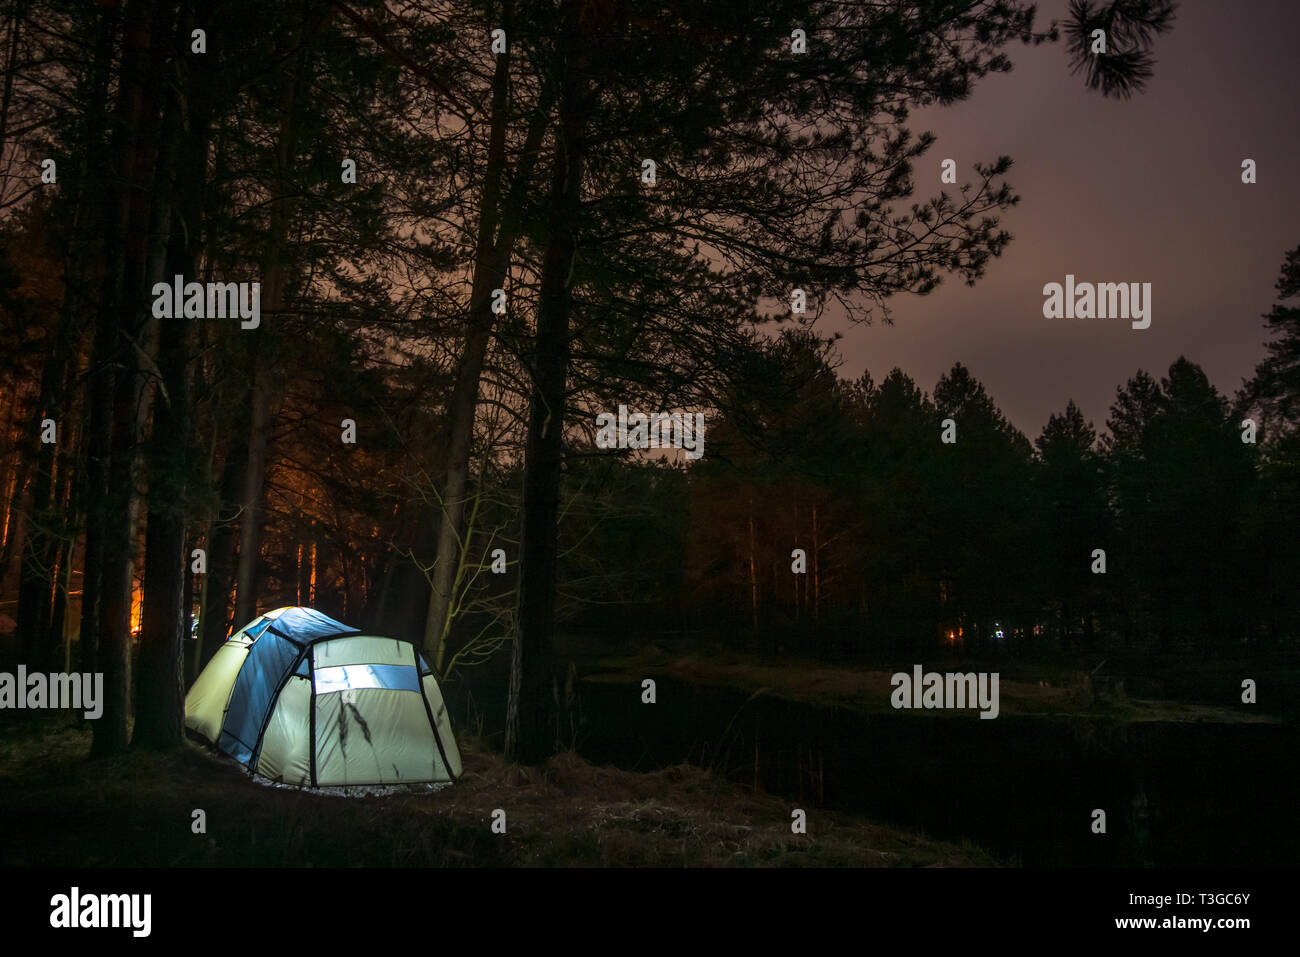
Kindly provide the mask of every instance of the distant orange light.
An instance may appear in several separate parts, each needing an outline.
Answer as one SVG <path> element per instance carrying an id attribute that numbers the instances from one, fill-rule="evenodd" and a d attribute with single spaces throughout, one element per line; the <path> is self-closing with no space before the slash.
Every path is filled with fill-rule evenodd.
<path id="1" fill-rule="evenodd" d="M 141 589 L 133 587 L 132 594 L 132 601 L 130 621 L 131 635 L 138 635 L 142 630 L 143 596 Z"/>

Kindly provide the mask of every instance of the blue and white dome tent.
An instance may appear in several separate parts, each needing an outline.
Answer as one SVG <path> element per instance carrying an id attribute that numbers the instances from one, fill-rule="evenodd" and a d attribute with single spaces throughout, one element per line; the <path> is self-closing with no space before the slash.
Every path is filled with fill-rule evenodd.
<path id="1" fill-rule="evenodd" d="M 233 634 L 207 664 L 186 696 L 186 727 L 257 774 L 279 783 L 308 787 L 450 782 L 461 776 L 462 764 L 443 698 L 433 673 L 413 642 L 369 635 L 305 607 L 284 607 L 262 615 Z"/>

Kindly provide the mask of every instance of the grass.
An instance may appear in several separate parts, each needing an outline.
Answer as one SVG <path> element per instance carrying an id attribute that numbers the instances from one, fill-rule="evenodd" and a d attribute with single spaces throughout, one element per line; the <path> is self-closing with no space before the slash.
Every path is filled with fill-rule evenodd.
<path id="1" fill-rule="evenodd" d="M 6 725 L 0 753 L 0 866 L 660 866 L 664 867 L 841 866 L 993 866 L 996 862 L 973 844 L 953 845 L 853 816 L 807 808 L 807 835 L 791 833 L 791 802 L 753 793 L 696 767 L 681 765 L 648 774 L 589 765 L 573 754 L 559 755 L 543 768 L 520 768 L 464 743 L 465 774 L 459 783 L 436 791 L 361 798 L 329 796 L 294 789 L 262 787 L 231 762 L 189 743 L 172 753 L 135 752 L 109 759 L 89 760 L 90 731 L 52 719 L 21 727 Z M 506 812 L 507 834 L 491 833 L 492 814 L 498 807 Z M 193 810 L 206 812 L 206 834 L 192 833 Z"/>

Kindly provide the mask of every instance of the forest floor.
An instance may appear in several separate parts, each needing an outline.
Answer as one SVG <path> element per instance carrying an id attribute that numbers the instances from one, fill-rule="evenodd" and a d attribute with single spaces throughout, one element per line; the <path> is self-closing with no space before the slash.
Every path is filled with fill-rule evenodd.
<path id="1" fill-rule="evenodd" d="M 926 661 L 925 672 L 999 671 L 1000 714 L 1052 717 L 1090 717 L 1126 721 L 1249 723 L 1275 723 L 1287 712 L 1286 705 L 1300 689 L 1300 677 L 1294 663 L 1269 670 L 1236 662 L 1197 662 L 1175 674 L 1164 664 L 1161 672 L 1172 675 L 1170 694 L 1135 696 L 1124 691 L 1122 664 L 1102 661 L 1099 673 L 1090 661 L 1087 668 L 1017 662 L 965 662 L 955 659 Z M 675 650 L 671 642 L 600 651 L 578 643 L 570 650 L 584 681 L 637 684 L 644 678 L 670 677 L 702 686 L 724 687 L 752 694 L 767 694 L 816 705 L 846 707 L 868 713 L 890 713 L 893 671 L 863 666 L 840 665 L 792 656 L 776 658 L 724 649 Z M 1273 705 L 1244 705 L 1240 701 L 1242 676 L 1255 678 L 1258 686 L 1268 688 Z M 922 710 L 913 713 L 939 720 L 963 715 L 955 709 Z"/>
<path id="2" fill-rule="evenodd" d="M 807 834 L 792 834 L 792 803 L 745 789 L 688 764 L 643 774 L 590 765 L 571 753 L 555 757 L 545 768 L 523 769 L 464 743 L 464 777 L 453 786 L 385 796 L 343 797 L 261 785 L 231 762 L 191 743 L 171 754 L 136 752 L 109 759 L 89 760 L 90 730 L 52 720 L 0 726 L 0 867 L 183 866 L 659 866 L 666 867 L 841 866 L 857 867 L 996 866 L 997 862 L 972 844 L 954 845 L 850 815 L 807 808 Z M 506 834 L 494 834 L 490 823 L 497 808 L 506 811 Z M 195 809 L 205 811 L 206 833 L 192 833 Z"/>

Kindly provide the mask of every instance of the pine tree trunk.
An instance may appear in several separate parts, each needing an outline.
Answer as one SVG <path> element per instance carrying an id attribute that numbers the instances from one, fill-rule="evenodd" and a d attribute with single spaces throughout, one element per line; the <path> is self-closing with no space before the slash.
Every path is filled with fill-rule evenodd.
<path id="1" fill-rule="evenodd" d="M 498 225 L 501 184 L 504 170 L 509 98 L 509 55 L 497 55 L 493 80 L 491 125 L 484 185 L 481 198 L 469 316 L 465 342 L 447 412 L 449 441 L 435 564 L 432 573 L 432 587 L 425 625 L 424 646 L 432 655 L 436 672 L 441 673 L 446 644 L 455 574 L 461 552 L 470 457 L 480 381 L 495 318 L 491 310 L 492 289 L 500 287 L 494 269 L 498 258 L 493 244 Z"/>
<path id="2" fill-rule="evenodd" d="M 200 667 L 210 660 L 224 642 L 233 623 L 230 599 L 233 593 L 237 528 L 235 516 L 247 452 L 245 441 L 246 429 L 240 429 L 237 422 L 222 468 L 220 497 L 227 511 L 211 524 L 206 541 L 207 571 L 205 578 L 205 595 L 200 620 L 201 642 Z"/>
<path id="3" fill-rule="evenodd" d="M 564 87 L 560 99 L 560 125 L 550 197 L 549 238 L 543 261 L 538 304 L 536 347 L 532 364 L 533 389 L 526 445 L 518 602 L 518 629 L 513 649 L 505 744 L 507 759 L 523 764 L 541 764 L 555 751 L 562 719 L 553 661 L 557 570 L 559 497 L 563 460 L 563 432 L 570 344 L 569 329 L 572 306 L 571 281 L 575 260 L 584 153 L 581 103 L 577 77 L 581 63 L 564 63 Z"/>
<path id="4" fill-rule="evenodd" d="M 25 501 L 30 493 L 30 475 L 36 460 L 32 455 L 17 455 L 6 500 L 5 534 L 3 547 L 0 551 L 0 590 L 2 590 L 15 558 L 23 544 L 25 523 L 23 519 Z M 15 392 L 12 406 L 15 410 L 19 403 L 19 397 Z M 5 432 L 6 437 L 11 433 L 8 427 Z"/>
<path id="5" fill-rule="evenodd" d="M 159 88 L 151 5 L 134 0 L 126 6 L 122 68 L 113 155 L 119 180 L 115 197 L 116 215 L 108 246 L 107 288 L 99 329 L 105 333 L 102 355 L 117 366 L 111 401 L 110 443 L 102 523 L 102 566 L 98 638 L 98 664 L 104 675 L 104 713 L 94 724 L 93 755 L 109 755 L 125 750 L 128 740 L 133 565 L 138 499 L 135 490 L 139 442 L 145 411 L 141 354 L 149 355 L 149 324 L 141 319 L 146 315 L 144 282 L 147 270 L 152 175 L 157 131 L 155 97 Z"/>
<path id="6" fill-rule="evenodd" d="M 0 155 L 3 155 L 9 128 L 9 114 L 12 103 L 14 80 L 18 72 L 16 65 L 20 44 L 21 26 L 27 15 L 31 0 L 18 0 L 10 8 L 7 35 L 8 50 L 6 55 L 3 84 L 3 90 L 0 94 Z"/>
<path id="7" fill-rule="evenodd" d="M 248 351 L 248 364 L 252 386 L 250 395 L 251 416 L 240 498 L 242 505 L 238 528 L 238 552 L 236 569 L 234 627 L 240 627 L 255 617 L 262 514 L 262 499 L 270 429 L 272 422 L 269 407 L 270 399 L 266 380 L 270 373 L 262 359 L 264 332 L 260 328 L 241 333 L 252 337 Z M 271 283 L 267 282 L 264 289 L 269 289 Z M 267 306 L 267 296 L 262 302 Z"/>
<path id="8" fill-rule="evenodd" d="M 81 425 L 82 442 L 78 443 L 76 497 L 84 506 L 85 541 L 83 550 L 81 612 L 77 630 L 79 667 L 84 672 L 98 671 L 99 594 L 102 575 L 102 524 L 107 498 L 109 443 L 109 416 L 115 378 L 112 366 L 108 361 L 111 330 L 104 322 L 102 302 L 93 327 L 91 354 L 83 395 Z M 109 83 L 117 33 L 117 7 L 106 9 L 97 29 L 86 137 L 86 142 L 103 146 L 106 155 Z M 97 153 L 89 151 L 82 160 L 81 180 L 107 194 L 112 188 L 111 172 L 103 169 Z M 87 229 L 101 232 L 108 242 L 121 238 L 111 230 L 113 211 L 101 215 L 88 214 Z M 80 279 L 84 271 L 79 265 L 83 257 L 75 254 L 69 256 L 68 289 L 72 290 L 74 275 Z M 92 241 L 87 236 L 85 257 L 90 257 Z M 91 210 L 98 204 L 86 204 Z"/>
<path id="9" fill-rule="evenodd" d="M 813 509 L 813 582 L 814 586 L 813 605 L 813 615 L 815 623 L 819 623 L 820 617 L 820 551 L 821 547 L 817 508 L 814 504 Z"/>
<path id="10" fill-rule="evenodd" d="M 260 577 L 260 543 L 262 528 L 264 487 L 271 431 L 275 420 L 271 382 L 275 370 L 268 365 L 268 356 L 274 355 L 278 334 L 275 324 L 281 320 L 286 299 L 290 268 L 287 252 L 295 189 L 291 183 L 291 168 L 296 151 L 297 111 L 307 74 L 309 36 L 324 23 L 320 19 L 300 25 L 294 68 L 280 77 L 280 113 L 275 164 L 275 180 L 279 195 L 270 203 L 269 234 L 262 265 L 262 322 L 257 328 L 240 332 L 248 338 L 252 415 L 248 435 L 248 449 L 242 489 L 235 599 L 235 627 L 240 627 L 256 615 Z"/>
<path id="11" fill-rule="evenodd" d="M 162 377 L 155 403 L 150 459 L 149 514 L 146 537 L 145 584 L 134 745 L 164 750 L 181 745 L 184 731 L 184 640 L 188 617 L 186 543 L 191 442 L 189 359 L 190 321 L 175 317 L 163 321 L 159 333 L 158 368 Z M 155 235 L 160 245 L 154 256 L 159 266 L 152 279 L 161 280 L 174 275 L 193 276 L 196 268 L 207 151 L 207 117 L 201 82 L 190 82 L 169 101 L 159 162 L 166 188 L 156 189 Z M 177 43 L 189 36 L 193 20 L 184 14 L 177 30 Z M 173 187 L 168 179 L 174 165 L 182 171 Z M 183 130 L 181 121 L 187 100 L 192 109 Z M 163 237 L 171 237 L 164 256 L 158 255 Z M 186 71 L 185 81 L 196 74 Z"/>
<path id="12" fill-rule="evenodd" d="M 64 406 L 62 393 L 71 310 L 64 308 L 55 352 L 43 368 L 39 405 L 27 431 L 29 447 L 35 446 L 36 464 L 23 531 L 23 549 L 16 622 L 21 656 L 30 668 L 44 670 L 49 637 L 59 541 L 54 529 L 56 515 L 53 506 L 57 444 L 40 442 L 40 423 L 43 418 L 50 417 L 56 422 L 58 439 L 65 442 L 70 439 L 67 418 L 59 413 Z"/>
<path id="13" fill-rule="evenodd" d="M 753 498 L 751 493 L 748 519 L 749 547 L 748 562 L 749 572 L 751 615 L 751 621 L 753 632 L 757 637 L 758 627 L 758 605 L 757 588 L 755 531 L 753 513 Z"/>
<path id="14" fill-rule="evenodd" d="M 456 577 L 463 553 L 471 451 L 480 383 L 495 321 L 492 309 L 492 291 L 504 287 L 519 229 L 517 210 L 523 204 L 530 175 L 524 169 L 519 170 L 503 203 L 501 195 L 506 163 L 506 136 L 509 112 L 509 55 L 501 54 L 497 59 L 493 81 L 491 128 L 480 215 L 466 337 L 447 413 L 446 479 L 444 484 L 431 591 L 425 620 L 423 646 L 433 659 L 435 671 L 441 674 L 449 639 Z M 536 153 L 549 120 L 550 84 L 542 92 L 525 137 L 523 153 L 527 157 Z"/>

